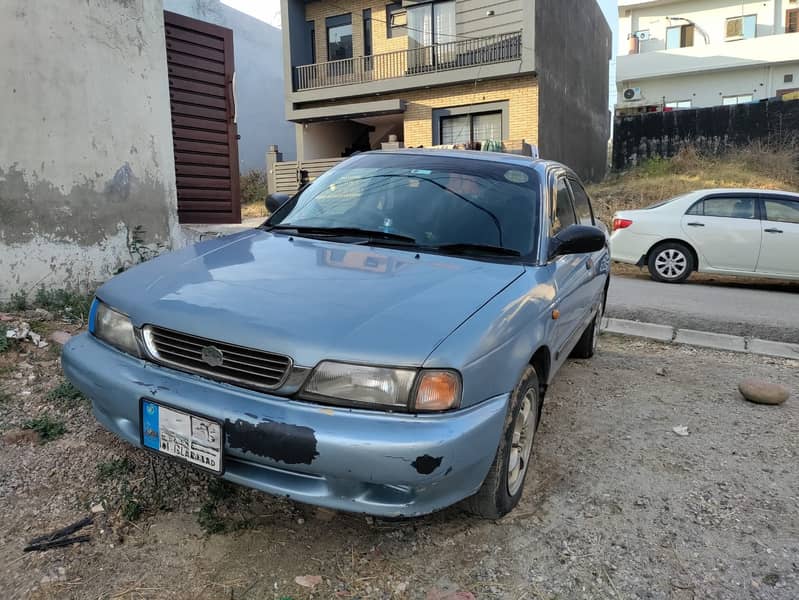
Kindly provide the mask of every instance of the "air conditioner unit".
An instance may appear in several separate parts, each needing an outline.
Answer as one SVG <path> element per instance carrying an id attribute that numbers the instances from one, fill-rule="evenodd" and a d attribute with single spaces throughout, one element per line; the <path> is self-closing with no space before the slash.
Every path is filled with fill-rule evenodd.
<path id="1" fill-rule="evenodd" d="M 623 91 L 623 99 L 628 102 L 641 100 L 642 98 L 641 88 L 628 88 Z"/>
<path id="2" fill-rule="evenodd" d="M 646 41 L 650 40 L 651 36 L 650 31 L 646 30 L 642 30 L 644 31 L 638 31 L 633 35 L 636 37 L 641 41 Z"/>

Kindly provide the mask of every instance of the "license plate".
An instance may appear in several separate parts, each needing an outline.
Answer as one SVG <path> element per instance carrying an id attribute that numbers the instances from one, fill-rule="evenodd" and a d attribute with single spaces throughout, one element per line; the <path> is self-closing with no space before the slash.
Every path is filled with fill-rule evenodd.
<path id="1" fill-rule="evenodd" d="M 142 439 L 145 447 L 167 455 L 181 459 L 192 464 L 218 473 L 222 473 L 222 429 L 219 422 L 173 409 L 147 400 L 142 400 Z"/>

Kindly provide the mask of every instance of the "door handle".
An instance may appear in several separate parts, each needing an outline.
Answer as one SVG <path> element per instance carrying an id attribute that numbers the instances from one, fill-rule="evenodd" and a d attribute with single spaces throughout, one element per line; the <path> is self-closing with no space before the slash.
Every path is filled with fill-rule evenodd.
<path id="1" fill-rule="evenodd" d="M 694 227 L 703 227 L 706 225 L 703 223 L 695 222 L 691 222 L 686 224 L 689 226 Z"/>
<path id="2" fill-rule="evenodd" d="M 764 232 L 769 233 L 782 234 L 783 232 L 782 230 L 775 228 L 768 228 L 770 229 L 765 229 Z"/>

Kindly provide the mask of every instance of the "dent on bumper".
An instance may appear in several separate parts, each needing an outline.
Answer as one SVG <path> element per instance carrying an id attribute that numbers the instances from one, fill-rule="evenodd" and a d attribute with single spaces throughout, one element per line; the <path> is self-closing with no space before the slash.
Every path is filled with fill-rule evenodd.
<path id="1" fill-rule="evenodd" d="M 445 415 L 402 415 L 315 405 L 247 390 L 158 366 L 114 350 L 87 333 L 70 339 L 61 355 L 65 375 L 90 399 L 97 421 L 127 442 L 140 447 L 139 401 L 143 397 L 223 421 L 225 433 L 225 479 L 267 492 L 335 509 L 386 516 L 409 516 L 429 513 L 452 504 L 478 491 L 497 450 L 509 395 L 494 397 L 476 406 Z"/>

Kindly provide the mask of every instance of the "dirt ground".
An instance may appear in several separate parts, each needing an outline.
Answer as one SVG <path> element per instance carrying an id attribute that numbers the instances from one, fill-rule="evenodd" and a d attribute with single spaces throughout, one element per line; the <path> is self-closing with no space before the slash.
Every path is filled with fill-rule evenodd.
<path id="1" fill-rule="evenodd" d="M 128 447 L 97 426 L 86 401 L 61 384 L 56 350 L 21 343 L 0 356 L 0 597 L 46 599 L 254 599 L 401 598 L 429 600 L 635 598 L 658 599 L 796 599 L 799 590 L 799 362 L 725 353 L 604 336 L 599 353 L 592 361 L 572 361 L 565 366 L 548 395 L 522 503 L 500 521 L 479 521 L 455 507 L 425 518 L 394 523 L 320 510 L 230 486 L 196 471 Z M 95 523 L 82 531 L 91 541 L 44 552 L 22 552 L 29 539 L 94 513 Z M 768 407 L 746 403 L 735 390 L 740 378 L 752 375 L 785 384 L 794 394 L 784 406 Z M 29 441 L 36 435 L 19 425 L 34 419 L 49 441 Z M 49 330 L 71 326 L 52 322 L 39 326 Z M 687 426 L 688 436 L 676 435 L 674 427 Z M 104 512 L 90 512 L 99 502 Z"/>

